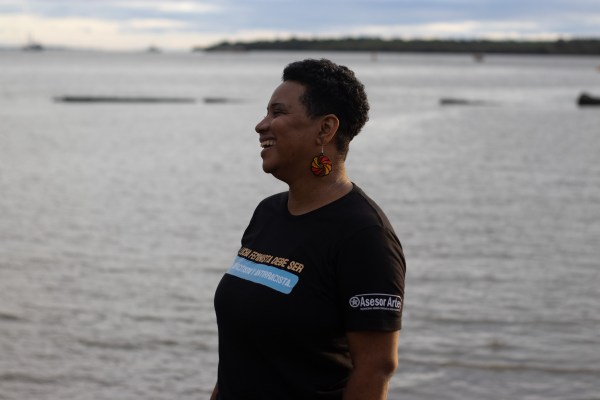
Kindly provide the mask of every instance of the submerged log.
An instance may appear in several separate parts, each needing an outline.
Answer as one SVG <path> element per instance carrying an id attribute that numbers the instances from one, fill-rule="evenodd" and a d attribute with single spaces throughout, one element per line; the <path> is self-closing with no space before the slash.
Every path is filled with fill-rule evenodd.
<path id="1" fill-rule="evenodd" d="M 480 100 L 473 100 L 458 98 L 442 98 L 438 101 L 440 105 L 465 105 L 469 106 L 472 105 L 476 106 L 481 105 L 489 105 L 490 103 Z"/>
<path id="2" fill-rule="evenodd" d="M 211 104 L 236 103 L 239 103 L 240 101 L 241 100 L 237 99 L 222 97 L 206 97 L 204 98 L 203 99 L 204 103 Z"/>
<path id="3" fill-rule="evenodd" d="M 577 102 L 579 106 L 600 106 L 600 97 L 594 97 L 586 93 L 582 93 L 579 97 Z"/>
<path id="4" fill-rule="evenodd" d="M 193 103 L 197 101 L 192 98 L 166 97 L 143 97 L 100 96 L 79 96 L 67 95 L 53 98 L 56 102 L 79 103 Z"/>

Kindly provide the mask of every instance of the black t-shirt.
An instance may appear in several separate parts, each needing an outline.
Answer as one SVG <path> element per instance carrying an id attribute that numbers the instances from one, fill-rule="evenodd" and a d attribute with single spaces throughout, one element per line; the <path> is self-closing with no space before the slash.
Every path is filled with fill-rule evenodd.
<path id="1" fill-rule="evenodd" d="M 230 269 L 221 280 L 215 295 L 215 307 L 219 332 L 219 358 L 218 381 L 220 400 L 340 399 L 352 367 L 345 334 L 349 331 L 391 331 L 400 329 L 404 292 L 405 264 L 401 246 L 388 220 L 379 207 L 355 185 L 349 194 L 317 210 L 298 216 L 291 215 L 287 208 L 288 193 L 281 193 L 263 200 L 257 208 L 242 238 L 242 246 Z"/>

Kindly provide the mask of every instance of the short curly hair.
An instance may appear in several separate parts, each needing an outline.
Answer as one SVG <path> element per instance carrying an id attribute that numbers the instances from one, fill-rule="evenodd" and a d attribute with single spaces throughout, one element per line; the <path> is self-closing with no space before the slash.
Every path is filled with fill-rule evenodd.
<path id="1" fill-rule="evenodd" d="M 331 114 L 338 116 L 340 123 L 335 140 L 337 149 L 345 159 L 349 148 L 349 143 L 357 135 L 368 120 L 369 105 L 364 86 L 356 77 L 353 71 L 342 65 L 338 65 L 327 59 L 304 59 L 306 60 L 293 62 L 286 66 L 283 72 L 282 80 L 298 82 L 305 87 L 305 92 L 300 101 L 305 107 L 310 118 Z"/>

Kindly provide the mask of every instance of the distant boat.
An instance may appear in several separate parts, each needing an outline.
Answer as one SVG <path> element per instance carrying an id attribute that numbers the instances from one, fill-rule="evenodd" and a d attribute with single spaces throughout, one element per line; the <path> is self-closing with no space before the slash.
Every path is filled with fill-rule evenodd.
<path id="1" fill-rule="evenodd" d="M 36 42 L 30 37 L 27 44 L 22 47 L 22 50 L 25 51 L 40 51 L 44 50 L 44 48 L 40 43 Z"/>
<path id="2" fill-rule="evenodd" d="M 579 97 L 577 101 L 578 105 L 581 106 L 600 106 L 600 97 L 595 97 L 590 95 L 586 93 L 582 93 Z"/>
<path id="3" fill-rule="evenodd" d="M 41 44 L 37 43 L 29 43 L 21 48 L 24 51 L 40 51 L 44 50 L 44 48 Z"/>

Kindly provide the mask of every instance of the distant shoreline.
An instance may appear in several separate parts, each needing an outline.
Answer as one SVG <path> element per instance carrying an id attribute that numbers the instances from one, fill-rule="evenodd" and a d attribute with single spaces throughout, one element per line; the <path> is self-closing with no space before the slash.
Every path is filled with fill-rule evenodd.
<path id="1" fill-rule="evenodd" d="M 297 39 L 266 41 L 242 42 L 230 42 L 226 41 L 213 46 L 205 47 L 195 47 L 192 51 L 202 51 L 213 52 L 218 51 L 233 52 L 256 51 L 345 51 L 435 53 L 503 54 L 575 55 L 593 55 L 600 56 L 600 39 L 593 38 L 546 41 L 480 40 L 451 40 L 447 39 L 437 40 L 409 40 L 395 39 L 387 40 L 375 38 L 348 38 L 344 39 Z"/>
<path id="2" fill-rule="evenodd" d="M 223 52 L 240 53 L 252 51 L 317 51 L 391 53 L 470 54 L 477 58 L 486 55 L 500 54 L 513 55 L 563 55 L 600 56 L 600 38 L 585 38 L 538 41 L 532 40 L 495 40 L 473 39 L 414 39 L 410 40 L 398 39 L 365 38 L 317 39 L 301 39 L 294 38 L 285 40 L 261 40 L 249 42 L 236 42 L 224 41 L 218 44 L 207 46 L 195 46 L 186 50 L 192 52 Z M 131 52 L 162 53 L 162 49 L 153 45 L 145 48 L 112 50 L 108 49 L 82 48 L 54 45 L 47 46 L 42 44 L 19 46 L 0 44 L 0 51 L 23 51 L 28 52 L 61 51 L 122 52 Z M 168 52 L 187 52 L 183 49 L 172 50 L 164 49 Z"/>

